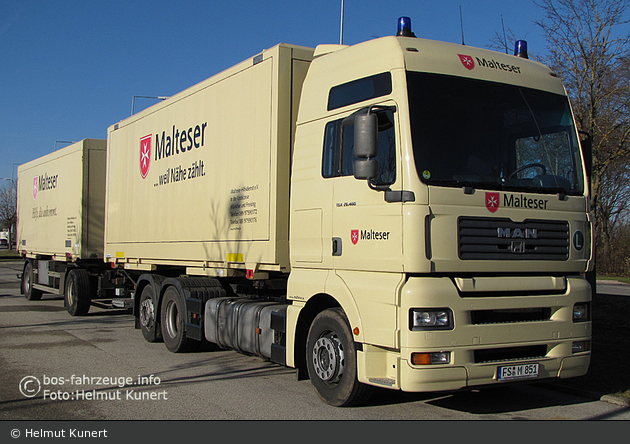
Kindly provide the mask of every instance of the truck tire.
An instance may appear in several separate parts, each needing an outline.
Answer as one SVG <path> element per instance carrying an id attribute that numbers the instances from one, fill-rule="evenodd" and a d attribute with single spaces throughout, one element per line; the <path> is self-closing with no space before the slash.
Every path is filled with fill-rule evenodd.
<path id="1" fill-rule="evenodd" d="M 357 378 L 357 368 L 356 351 L 347 318 L 341 308 L 331 308 L 322 312 L 315 317 L 308 334 L 306 355 L 309 377 L 319 396 L 323 401 L 331 405 L 340 407 L 358 405 L 366 401 L 370 395 L 372 387 L 359 382 Z"/>
<path id="2" fill-rule="evenodd" d="M 40 300 L 42 296 L 43 292 L 32 287 L 33 279 L 33 266 L 31 261 L 27 261 L 25 265 L 22 277 L 22 292 L 27 300 Z"/>
<path id="3" fill-rule="evenodd" d="M 161 307 L 161 327 L 163 340 L 168 350 L 174 353 L 178 353 L 192 351 L 197 347 L 199 343 L 186 336 L 185 326 L 186 324 L 186 307 L 184 299 L 175 286 L 171 286 L 166 289 L 163 297 Z"/>
<path id="4" fill-rule="evenodd" d="M 88 271 L 79 268 L 70 270 L 68 274 L 64 296 L 64 301 L 66 309 L 71 316 L 83 316 L 87 314 L 90 308 L 91 303 L 90 292 L 90 283 Z"/>
<path id="5" fill-rule="evenodd" d="M 140 327 L 144 337 L 147 342 L 158 342 L 162 339 L 162 335 L 159 322 L 158 321 L 158 313 L 157 309 L 158 305 L 157 300 L 153 286 L 149 283 L 142 291 L 139 303 L 139 311 Z"/>

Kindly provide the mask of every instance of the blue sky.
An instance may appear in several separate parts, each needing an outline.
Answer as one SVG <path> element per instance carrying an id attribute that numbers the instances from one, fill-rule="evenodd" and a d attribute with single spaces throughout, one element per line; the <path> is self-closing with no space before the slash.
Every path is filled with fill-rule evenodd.
<path id="1" fill-rule="evenodd" d="M 108 127 L 130 115 L 133 95 L 170 96 L 268 48 L 281 42 L 313 47 L 321 43 L 339 43 L 341 0 L 293 1 L 233 0 L 0 0 L 0 178 L 17 178 L 17 166 L 65 146 L 61 141 L 76 141 L 86 138 L 106 138 Z M 534 21 L 542 17 L 542 11 L 530 0 L 510 0 L 464 1 L 345 0 L 344 44 L 353 44 L 374 38 L 395 34 L 397 17 L 411 16 L 413 30 L 418 37 L 461 43 L 459 8 L 461 4 L 464 21 L 465 43 L 470 46 L 487 47 L 495 33 L 501 31 L 501 18 L 517 37 L 528 40 L 530 52 L 543 53 L 545 43 Z M 135 111 L 155 103 L 153 99 L 136 99 Z"/>

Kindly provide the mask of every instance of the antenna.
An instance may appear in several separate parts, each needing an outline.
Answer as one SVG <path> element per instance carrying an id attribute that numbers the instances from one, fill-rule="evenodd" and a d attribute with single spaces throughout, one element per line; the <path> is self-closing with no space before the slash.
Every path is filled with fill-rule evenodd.
<path id="1" fill-rule="evenodd" d="M 344 0 L 341 0 L 341 14 L 340 33 L 340 45 L 343 45 L 343 35 L 344 15 Z"/>
<path id="2" fill-rule="evenodd" d="M 508 54 L 508 48 L 506 34 L 503 17 L 502 13 L 501 16 L 501 20 L 503 32 L 504 40 L 504 45 L 506 54 Z"/>
<path id="3" fill-rule="evenodd" d="M 460 24 L 462 39 L 462 45 L 465 46 L 464 35 L 463 19 L 462 8 L 460 4 L 459 8 L 460 12 Z"/>

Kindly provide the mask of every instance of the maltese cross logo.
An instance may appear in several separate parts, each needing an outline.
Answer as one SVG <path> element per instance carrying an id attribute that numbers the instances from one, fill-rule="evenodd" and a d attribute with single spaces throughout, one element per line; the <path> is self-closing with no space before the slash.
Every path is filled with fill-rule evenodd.
<path id="1" fill-rule="evenodd" d="M 499 206 L 499 203 L 500 193 L 493 193 L 487 192 L 485 193 L 486 197 L 486 207 L 490 212 L 494 213 L 498 210 Z"/>
<path id="2" fill-rule="evenodd" d="M 141 175 L 143 179 L 147 177 L 150 166 L 151 154 L 151 143 L 152 135 L 148 135 L 140 139 L 140 169 Z"/>
<path id="3" fill-rule="evenodd" d="M 359 230 L 351 230 L 351 240 L 354 245 L 355 245 L 358 243 L 359 237 Z"/>
<path id="4" fill-rule="evenodd" d="M 461 62 L 462 62 L 463 66 L 469 70 L 473 70 L 475 67 L 475 63 L 472 57 L 467 55 L 458 54 L 459 57 Z"/>
<path id="5" fill-rule="evenodd" d="M 37 196 L 38 188 L 38 176 L 34 176 L 36 177 L 33 177 L 33 187 L 32 191 L 33 195 L 33 199 L 36 200 Z"/>

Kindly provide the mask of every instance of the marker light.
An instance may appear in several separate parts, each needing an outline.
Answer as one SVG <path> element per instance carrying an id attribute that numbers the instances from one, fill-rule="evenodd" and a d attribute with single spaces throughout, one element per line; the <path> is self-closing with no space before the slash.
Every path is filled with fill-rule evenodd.
<path id="1" fill-rule="evenodd" d="M 411 19 L 408 17 L 400 17 L 398 20 L 398 25 L 397 36 L 410 37 L 415 37 L 415 34 L 412 32 L 411 27 Z"/>
<path id="2" fill-rule="evenodd" d="M 590 351 L 590 341 L 577 341 L 572 343 L 572 352 L 573 354 L 586 352 Z"/>
<path id="3" fill-rule="evenodd" d="M 523 58 L 528 59 L 527 41 L 523 40 L 519 40 L 515 42 L 515 47 L 514 54 L 515 56 Z"/>
<path id="4" fill-rule="evenodd" d="M 446 364 L 450 364 L 451 358 L 451 352 L 435 352 L 433 353 L 411 353 L 411 363 L 414 365 L 425 365 Z"/>

